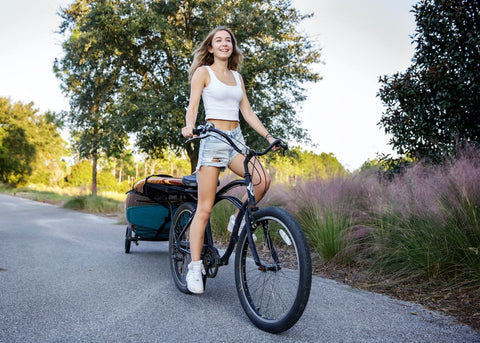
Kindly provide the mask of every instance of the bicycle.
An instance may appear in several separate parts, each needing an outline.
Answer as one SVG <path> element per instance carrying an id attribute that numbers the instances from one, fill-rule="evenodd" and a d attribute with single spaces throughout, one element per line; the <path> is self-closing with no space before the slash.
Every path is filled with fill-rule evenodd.
<path id="1" fill-rule="evenodd" d="M 214 243 L 211 226 L 209 221 L 206 228 L 202 254 L 202 258 L 206 274 L 203 278 L 205 287 L 207 278 L 214 278 L 217 274 L 219 267 L 227 265 L 236 244 L 234 267 L 237 292 L 241 304 L 248 317 L 259 329 L 272 333 L 279 333 L 290 329 L 301 317 L 307 304 L 311 287 L 312 269 L 309 248 L 304 234 L 298 222 L 286 210 L 276 207 L 257 208 L 255 201 L 252 178 L 248 169 L 249 162 L 255 157 L 264 155 L 277 146 L 288 148 L 279 138 L 262 151 L 255 151 L 245 147 L 244 152 L 226 135 L 211 124 L 197 126 L 194 131 L 195 139 L 203 139 L 213 132 L 219 135 L 238 152 L 245 155 L 245 177 L 230 182 L 217 191 L 214 206 L 224 200 L 231 202 L 239 211 L 228 245 L 221 257 Z M 169 239 L 169 256 L 172 275 L 177 288 L 184 293 L 189 294 L 185 279 L 188 265 L 191 260 L 189 248 L 189 228 L 197 205 L 193 202 L 185 202 L 178 207 L 173 218 Z M 244 202 L 233 196 L 226 193 L 237 187 L 246 187 L 248 199 Z M 239 235 L 240 225 L 244 217 L 245 225 Z M 194 187 L 190 192 L 196 192 Z"/>

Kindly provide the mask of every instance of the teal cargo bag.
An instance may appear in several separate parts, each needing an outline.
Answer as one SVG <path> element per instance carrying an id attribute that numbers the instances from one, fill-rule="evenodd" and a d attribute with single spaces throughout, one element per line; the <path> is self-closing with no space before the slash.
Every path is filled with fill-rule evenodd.
<path id="1" fill-rule="evenodd" d="M 137 235 L 145 239 L 151 239 L 168 240 L 169 236 L 169 231 L 171 224 L 171 218 L 170 209 L 164 205 L 156 204 L 157 205 L 135 206 L 127 208 L 126 213 L 127 221 L 132 224 L 132 228 Z"/>
<path id="2" fill-rule="evenodd" d="M 173 216 L 177 207 L 177 206 L 169 203 L 161 204 L 152 200 L 145 196 L 133 190 L 127 193 L 127 197 L 125 205 L 125 212 L 128 225 L 135 234 L 134 240 L 150 240 L 167 241 L 169 238 L 169 232 Z"/>

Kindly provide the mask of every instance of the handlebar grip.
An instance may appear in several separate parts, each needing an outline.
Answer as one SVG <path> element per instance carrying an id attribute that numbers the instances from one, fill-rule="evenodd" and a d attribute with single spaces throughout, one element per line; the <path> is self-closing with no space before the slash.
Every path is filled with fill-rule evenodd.
<path id="1" fill-rule="evenodd" d="M 200 131 L 199 127 L 195 128 L 193 128 L 192 131 L 193 135 L 197 135 L 201 134 L 201 129 Z M 185 138 L 182 133 L 181 131 L 178 135 L 181 138 Z"/>

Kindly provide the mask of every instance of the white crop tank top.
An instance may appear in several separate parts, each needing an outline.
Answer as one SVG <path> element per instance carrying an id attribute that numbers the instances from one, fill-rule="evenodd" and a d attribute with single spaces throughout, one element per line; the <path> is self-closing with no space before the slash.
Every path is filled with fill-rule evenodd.
<path id="1" fill-rule="evenodd" d="M 206 116 L 206 120 L 211 119 L 216 119 L 234 121 L 239 121 L 239 104 L 243 97 L 243 92 L 240 79 L 238 74 L 236 71 L 232 70 L 236 82 L 235 86 L 227 85 L 219 80 L 218 80 L 210 66 L 206 66 L 210 76 L 210 81 L 207 87 L 204 88 L 202 92 L 202 97 L 205 109 Z"/>

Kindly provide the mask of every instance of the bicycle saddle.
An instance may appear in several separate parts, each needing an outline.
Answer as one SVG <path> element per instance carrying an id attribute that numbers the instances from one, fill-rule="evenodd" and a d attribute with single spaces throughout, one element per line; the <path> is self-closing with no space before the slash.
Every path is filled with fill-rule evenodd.
<path id="1" fill-rule="evenodd" d="M 188 175 L 183 177 L 182 180 L 182 184 L 187 187 L 195 187 L 195 189 L 198 185 L 197 184 L 197 179 L 195 174 L 191 174 L 193 175 Z M 217 181 L 217 186 L 221 185 L 220 184 L 220 180 Z"/>

